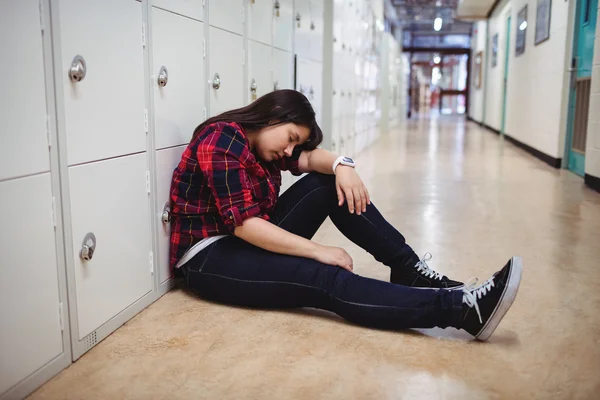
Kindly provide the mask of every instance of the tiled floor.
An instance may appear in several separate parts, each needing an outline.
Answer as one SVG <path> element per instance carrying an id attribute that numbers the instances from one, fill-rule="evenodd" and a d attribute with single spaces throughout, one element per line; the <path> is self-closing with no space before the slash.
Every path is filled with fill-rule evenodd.
<path id="1" fill-rule="evenodd" d="M 523 281 L 516 301 L 488 343 L 470 342 L 463 333 L 452 329 L 402 332 L 376 331 L 354 326 L 328 313 L 308 310 L 264 311 L 228 307 L 204 302 L 179 289 L 168 293 L 31 396 L 32 399 L 478 399 L 600 399 L 600 194 L 585 188 L 581 179 L 565 171 L 555 170 L 476 125 L 456 118 L 412 121 L 391 131 L 358 157 L 359 172 L 370 189 L 374 203 L 418 253 L 433 252 L 432 268 L 463 281 L 475 275 L 485 279 L 514 254 L 524 259 Z M 389 271 L 343 237 L 328 221 L 317 234 L 316 242 L 345 247 L 354 259 L 355 273 L 383 280 L 388 279 Z"/>

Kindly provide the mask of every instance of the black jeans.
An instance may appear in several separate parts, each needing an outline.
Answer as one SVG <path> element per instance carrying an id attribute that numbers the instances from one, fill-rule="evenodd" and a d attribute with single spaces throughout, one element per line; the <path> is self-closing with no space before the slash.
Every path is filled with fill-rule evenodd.
<path id="1" fill-rule="evenodd" d="M 462 290 L 416 289 L 359 276 L 342 268 L 321 263 L 311 259 L 269 252 L 234 236 L 229 236 L 210 245 L 182 267 L 187 284 L 193 292 L 206 299 L 227 304 L 263 308 L 287 308 L 310 307 L 331 311 L 352 322 L 369 327 L 392 329 L 446 327 L 451 326 L 460 328 L 462 307 Z M 297 182 L 280 197 L 271 218 L 271 222 L 288 231 L 310 239 L 328 216 L 344 235 L 390 268 L 410 268 L 419 260 L 402 235 L 384 219 L 373 204 L 367 206 L 367 211 L 358 215 L 349 212 L 346 204 L 338 207 L 334 176 L 311 173 Z"/>

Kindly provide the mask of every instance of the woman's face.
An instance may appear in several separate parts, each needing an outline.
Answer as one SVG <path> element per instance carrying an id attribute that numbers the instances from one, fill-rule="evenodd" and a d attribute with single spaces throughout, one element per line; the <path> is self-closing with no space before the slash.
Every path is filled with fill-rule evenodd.
<path id="1" fill-rule="evenodd" d="M 310 135 L 310 130 L 306 127 L 297 125 L 293 123 L 286 123 L 262 128 L 255 136 L 253 145 L 257 153 L 262 160 L 269 162 L 277 160 L 284 157 L 291 157 L 294 147 L 307 141 Z"/>

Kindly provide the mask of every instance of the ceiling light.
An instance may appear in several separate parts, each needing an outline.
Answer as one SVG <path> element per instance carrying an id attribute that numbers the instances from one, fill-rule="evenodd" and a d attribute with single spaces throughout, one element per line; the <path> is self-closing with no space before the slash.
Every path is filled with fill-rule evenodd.
<path id="1" fill-rule="evenodd" d="M 527 21 L 523 21 L 519 27 L 519 28 L 521 31 L 526 29 L 527 27 Z"/>
<path id="2" fill-rule="evenodd" d="M 441 60 L 441 57 L 439 56 L 435 56 L 433 60 L 435 64 L 439 64 Z"/>
<path id="3" fill-rule="evenodd" d="M 438 17 L 434 20 L 434 30 L 436 31 L 440 31 L 442 26 L 442 18 Z"/>

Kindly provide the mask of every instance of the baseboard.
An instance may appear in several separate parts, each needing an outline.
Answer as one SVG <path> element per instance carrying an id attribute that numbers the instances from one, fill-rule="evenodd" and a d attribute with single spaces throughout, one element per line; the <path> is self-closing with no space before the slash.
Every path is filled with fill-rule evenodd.
<path id="1" fill-rule="evenodd" d="M 600 178 L 587 174 L 585 174 L 584 179 L 585 184 L 592 189 L 598 192 L 600 192 Z"/>
<path id="2" fill-rule="evenodd" d="M 478 124 L 478 125 L 483 126 L 483 123 L 479 121 L 478 121 L 475 119 L 468 115 L 466 116 L 467 120 L 471 121 Z"/>
<path id="3" fill-rule="evenodd" d="M 549 165 L 554 168 L 560 169 L 562 165 L 562 159 L 553 157 L 542 152 L 514 138 L 507 134 L 504 134 L 504 137 L 513 144 L 522 149 L 526 151 Z M 481 125 L 486 128 L 492 132 L 499 135 L 500 131 L 485 124 Z"/>

